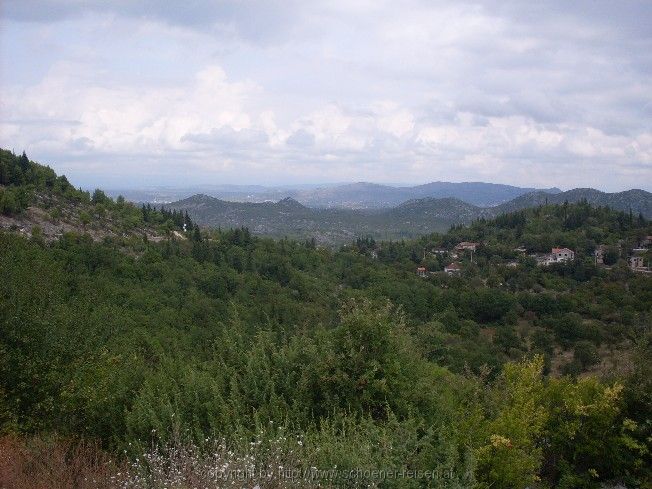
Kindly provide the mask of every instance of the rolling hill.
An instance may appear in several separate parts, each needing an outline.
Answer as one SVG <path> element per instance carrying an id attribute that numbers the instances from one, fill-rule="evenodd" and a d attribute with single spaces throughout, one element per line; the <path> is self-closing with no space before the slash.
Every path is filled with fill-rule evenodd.
<path id="1" fill-rule="evenodd" d="M 627 212 L 631 211 L 636 214 L 640 213 L 647 218 L 652 218 L 652 193 L 639 189 L 633 189 L 621 192 L 609 193 L 590 188 L 578 188 L 567 191 L 553 194 L 542 192 L 534 192 L 520 196 L 496 208 L 499 213 L 503 213 L 546 204 L 563 204 L 564 202 L 573 203 L 585 201 L 595 206 L 607 206 L 616 210 Z"/>
<path id="2" fill-rule="evenodd" d="M 299 238 L 314 237 L 319 243 L 329 245 L 342 243 L 361 236 L 371 236 L 382 239 L 396 239 L 409 238 L 433 232 L 445 231 L 452 225 L 469 223 L 479 218 L 490 218 L 504 213 L 546 204 L 586 201 L 594 205 L 607 206 L 626 212 L 641 213 L 647 218 L 652 217 L 652 194 L 641 190 L 632 190 L 616 193 L 607 193 L 592 189 L 575 189 L 557 194 L 535 192 L 520 196 L 506 203 L 491 207 L 480 207 L 455 198 L 430 198 L 412 199 L 390 208 L 378 209 L 316 208 L 307 207 L 293 198 L 287 197 L 276 202 L 253 203 L 249 202 L 230 202 L 206 195 L 200 194 L 169 204 L 170 208 L 185 211 L 200 225 L 225 228 L 246 227 L 256 234 L 280 237 L 285 236 Z"/>
<path id="3" fill-rule="evenodd" d="M 444 231 L 454 224 L 461 222 L 469 222 L 477 216 L 482 214 L 482 209 L 455 199 L 428 199 L 412 200 L 393 208 L 385 209 L 353 209 L 331 208 L 322 209 L 306 207 L 292 198 L 286 198 L 276 202 L 255 203 L 229 202 L 205 195 L 199 194 L 168 205 L 171 208 L 188 212 L 199 225 L 224 228 L 247 227 L 255 234 L 279 237 L 285 236 L 299 238 L 313 237 L 321 244 L 335 244 L 347 242 L 357 237 L 370 235 L 379 238 L 394 239 L 411 237 L 434 231 Z"/>
<path id="4" fill-rule="evenodd" d="M 202 194 L 232 202 L 254 202 L 277 201 L 289 196 L 307 207 L 324 208 L 373 209 L 394 207 L 409 200 L 428 198 L 455 198 L 480 207 L 489 207 L 499 205 L 522 195 L 537 191 L 553 194 L 561 191 L 556 188 L 544 189 L 526 188 L 482 182 L 433 182 L 416 186 L 394 186 L 363 182 L 356 183 L 323 185 L 319 186 L 311 185 L 268 187 L 252 185 L 207 185 L 189 188 L 158 188 L 138 190 L 115 190 L 108 192 L 115 197 L 122 195 L 130 200 L 138 202 L 162 203 L 179 200 L 191 194 Z"/>
<path id="5" fill-rule="evenodd" d="M 539 190 L 531 188 L 524 188 L 498 184 L 479 182 L 468 182 L 456 183 L 439 181 L 416 186 L 396 187 L 371 183 L 362 182 L 297 192 L 294 196 L 298 201 L 310 207 L 341 207 L 357 209 L 385 208 L 394 207 L 409 200 L 428 198 L 440 199 L 445 198 L 454 198 L 477 206 L 488 207 L 498 205 L 521 195 L 535 191 L 551 193 L 560 192 L 557 188 Z"/>

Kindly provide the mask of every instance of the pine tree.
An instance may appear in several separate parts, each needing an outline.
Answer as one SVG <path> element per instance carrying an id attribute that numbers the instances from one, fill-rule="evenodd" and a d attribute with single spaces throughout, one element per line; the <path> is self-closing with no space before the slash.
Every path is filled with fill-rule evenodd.
<path id="1" fill-rule="evenodd" d="M 23 172 L 27 171 L 30 167 L 29 160 L 24 150 L 21 156 L 20 156 L 18 160 L 19 166 Z"/>

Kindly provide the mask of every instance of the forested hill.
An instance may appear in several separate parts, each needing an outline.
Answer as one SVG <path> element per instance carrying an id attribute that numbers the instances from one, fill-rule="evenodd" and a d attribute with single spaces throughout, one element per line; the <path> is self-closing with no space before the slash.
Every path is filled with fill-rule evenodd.
<path id="1" fill-rule="evenodd" d="M 39 474 L 46 481 L 67 477 L 80 482 L 72 487 L 223 487 L 226 467 L 247 471 L 251 487 L 287 487 L 286 473 L 309 474 L 300 487 L 348 486 L 351 474 L 362 468 L 354 485 L 393 487 L 435 486 L 445 477 L 447 487 L 567 487 L 600 488 L 603 484 L 648 487 L 652 481 L 652 278 L 642 270 L 632 271 L 626 260 L 649 244 L 652 227 L 646 218 L 584 203 L 540 206 L 406 241 L 355 240 L 340 249 L 319 248 L 311 241 L 255 237 L 246 229 L 197 229 L 182 213 L 130 207 L 124 202 L 99 200 L 61 184 L 60 177 L 17 181 L 18 155 L 2 160 L 14 174 L 1 191 L 28 196 L 12 213 L 13 219 L 29 212 L 39 194 L 81 203 L 65 211 L 89 213 L 87 224 L 48 241 L 12 227 L 0 232 L 0 454 L 0 487 L 32 487 L 12 483 L 24 473 Z M 94 240 L 88 230 L 106 225 L 106 220 L 161 231 L 161 241 L 125 231 Z M 540 267 L 533 256 L 553 246 L 572 247 L 575 259 Z M 419 472 L 421 479 L 377 478 L 380 469 Z M 598 244 L 607 247 L 605 266 L 596 264 L 593 254 Z M 477 241 L 475 252 L 455 250 L 460 241 Z M 98 441 L 99 448 L 75 448 L 79 439 Z M 284 212 L 301 210 L 296 202 L 283 201 Z M 46 171 L 28 164 L 22 176 Z M 443 272 L 453 261 L 460 272 Z M 274 467 L 271 479 L 259 475 Z"/>
<path id="2" fill-rule="evenodd" d="M 608 193 L 589 188 L 579 188 L 554 194 L 543 192 L 536 192 L 525 194 L 497 207 L 498 212 L 503 213 L 542 205 L 546 203 L 554 204 L 573 203 L 584 201 L 596 206 L 607 206 L 613 209 L 626 212 L 640 213 L 647 218 L 652 218 L 652 193 L 639 189 L 634 189 L 613 193 Z"/>
<path id="3" fill-rule="evenodd" d="M 378 239 L 398 239 L 418 236 L 436 231 L 444 231 L 454 224 L 467 223 L 481 216 L 487 216 L 491 213 L 456 199 L 424 199 L 406 202 L 394 208 L 373 210 L 355 210 L 338 208 L 324 209 L 308 208 L 290 197 L 277 202 L 249 203 L 228 202 L 205 195 L 196 195 L 165 206 L 185 212 L 201 225 L 216 228 L 229 228 L 246 227 L 255 234 L 277 237 L 293 237 L 299 239 L 315 238 L 322 245 L 341 245 L 359 237 L 372 236 Z"/>
<path id="4" fill-rule="evenodd" d="M 547 192 L 552 194 L 561 191 L 557 188 L 545 189 L 524 188 L 507 185 L 479 182 L 462 182 L 458 183 L 437 181 L 414 186 L 392 186 L 363 182 L 292 191 L 288 194 L 288 190 L 279 190 L 267 193 L 267 198 L 273 198 L 279 195 L 289 195 L 309 207 L 326 208 L 376 209 L 394 207 L 406 201 L 425 198 L 434 199 L 458 199 L 476 206 L 494 206 L 508 201 L 521 195 L 535 191 Z M 259 193 L 258 198 L 266 194 Z M 234 200 L 233 195 L 227 200 Z"/>
<path id="5" fill-rule="evenodd" d="M 468 224 L 478 219 L 495 217 L 505 213 L 543 205 L 547 203 L 584 202 L 594 205 L 608 207 L 648 218 L 652 217 L 652 194 L 641 190 L 633 190 L 616 193 L 606 193 L 591 189 L 577 189 L 554 194 L 542 192 L 523 195 L 507 203 L 493 207 L 478 207 L 454 198 L 426 198 L 410 200 L 392 208 L 371 210 L 335 208 L 327 209 L 309 208 L 290 198 L 283 199 L 277 203 L 271 202 L 260 203 L 230 202 L 205 195 L 197 195 L 167 205 L 168 207 L 186 212 L 201 225 L 226 228 L 247 227 L 256 234 L 278 237 L 287 236 L 302 239 L 315 238 L 319 244 L 334 245 L 342 244 L 356 237 L 372 236 L 376 239 L 398 239 L 413 238 L 436 231 L 444 231 L 453 225 Z"/>

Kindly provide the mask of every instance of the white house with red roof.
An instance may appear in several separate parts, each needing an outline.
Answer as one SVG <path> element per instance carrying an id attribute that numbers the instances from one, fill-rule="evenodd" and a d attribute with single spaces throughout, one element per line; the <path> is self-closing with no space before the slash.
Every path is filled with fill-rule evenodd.
<path id="1" fill-rule="evenodd" d="M 553 262 L 560 262 L 573 261 L 575 258 L 575 252 L 567 248 L 552 248 L 551 253 L 551 257 Z"/>
<path id="2" fill-rule="evenodd" d="M 461 265 L 457 262 L 453 262 L 444 268 L 444 272 L 448 274 L 453 274 L 460 273 L 462 269 Z"/>

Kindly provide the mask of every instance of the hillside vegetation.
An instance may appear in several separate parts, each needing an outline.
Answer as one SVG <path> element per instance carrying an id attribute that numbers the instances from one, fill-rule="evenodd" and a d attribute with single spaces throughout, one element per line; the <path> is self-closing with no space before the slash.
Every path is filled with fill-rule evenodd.
<path id="1" fill-rule="evenodd" d="M 69 474 L 79 487 L 230 487 L 234 484 L 265 487 L 367 486 L 394 487 L 597 487 L 606 482 L 642 488 L 652 485 L 652 333 L 652 278 L 630 270 L 624 260 L 652 230 L 646 218 L 584 203 L 540 206 L 409 241 L 356 240 L 337 250 L 316 247 L 315 242 L 255 237 L 248 229 L 199 230 L 182 214 L 135 207 L 109 199 L 103 203 L 109 215 L 118 217 L 125 207 L 135 221 L 120 221 L 125 228 L 96 240 L 81 228 L 49 241 L 12 230 L 0 232 L 0 433 L 0 460 L 14 460 L 11 471 L 0 464 L 0 487 L 16 487 L 31 474 Z M 73 210 L 79 191 L 15 182 L 2 191 L 33 196 L 11 212 L 14 219 L 40 203 L 36 195 L 56 195 Z M 540 268 L 529 255 L 552 246 L 570 246 L 578 253 L 573 261 Z M 592 252 L 599 243 L 618 249 L 612 267 L 596 266 Z M 454 251 L 459 241 L 478 241 L 476 253 Z M 454 259 L 461 264 L 461 273 L 452 277 L 440 271 Z M 143 225 L 160 231 L 160 242 L 142 236 Z M 52 461 L 49 468 L 35 462 L 45 457 Z M 427 268 L 426 277 L 416 276 L 416 267 Z M 91 195 L 80 212 L 95 206 Z M 93 213 L 87 227 L 99 222 Z M 380 476 L 378 468 L 396 472 Z"/>
<path id="2" fill-rule="evenodd" d="M 46 241 L 56 240 L 68 232 L 78 232 L 86 234 L 96 241 L 117 236 L 133 238 L 137 242 L 147 239 L 159 241 L 175 231 L 194 231 L 196 226 L 187 214 L 174 211 L 157 210 L 149 206 L 140 208 L 120 197 L 114 200 L 110 198 L 99 188 L 92 193 L 73 187 L 64 176 L 57 176 L 52 169 L 29 160 L 25 153 L 19 156 L 0 148 L 0 228 L 17 232 L 26 236 L 35 236 Z"/>
<path id="3" fill-rule="evenodd" d="M 652 217 L 652 194 L 641 190 L 633 190 L 610 194 L 591 189 L 577 189 L 554 194 L 541 192 L 523 195 L 513 200 L 494 207 L 479 207 L 455 198 L 425 198 L 408 200 L 394 207 L 382 209 L 356 209 L 335 208 L 323 209 L 306 207 L 292 198 L 286 198 L 276 202 L 253 203 L 247 202 L 229 202 L 205 195 L 197 195 L 166 205 L 187 213 L 201 225 L 213 227 L 248 227 L 254 234 L 278 237 L 291 237 L 300 239 L 315 238 L 318 243 L 331 246 L 343 244 L 355 238 L 372 237 L 376 239 L 392 240 L 414 238 L 434 232 L 442 232 L 454 225 L 469 224 L 478 219 L 496 217 L 506 213 L 548 204 L 583 203 L 601 206 L 647 218 Z"/>

